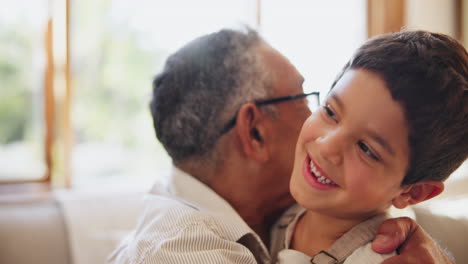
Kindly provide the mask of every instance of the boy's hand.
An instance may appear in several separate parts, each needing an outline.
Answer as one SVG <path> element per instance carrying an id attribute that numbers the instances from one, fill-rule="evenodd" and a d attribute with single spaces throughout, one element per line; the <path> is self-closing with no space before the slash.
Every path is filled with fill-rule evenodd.
<path id="1" fill-rule="evenodd" d="M 444 252 L 420 226 L 413 220 L 406 217 L 398 218 L 386 220 L 379 228 L 376 238 L 372 244 L 372 248 L 375 252 L 383 254 L 398 250 L 399 254 L 386 260 L 381 264 L 455 264 L 455 261 Z"/>

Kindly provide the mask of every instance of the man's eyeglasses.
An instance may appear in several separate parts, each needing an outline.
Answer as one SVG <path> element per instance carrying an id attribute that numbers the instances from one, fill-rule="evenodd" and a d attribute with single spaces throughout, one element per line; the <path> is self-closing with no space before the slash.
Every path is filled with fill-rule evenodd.
<path id="1" fill-rule="evenodd" d="M 287 101 L 299 99 L 307 97 L 311 95 L 313 95 L 315 99 L 312 105 L 314 106 L 318 106 L 320 101 L 319 98 L 319 92 L 313 92 L 309 93 L 303 93 L 289 96 L 285 96 L 267 99 L 263 99 L 255 100 L 253 103 L 257 106 L 261 106 L 270 104 L 274 104 Z M 232 119 L 227 123 L 221 132 L 221 134 L 224 134 L 235 126 L 238 112 L 237 114 L 237 111 L 236 113 Z M 315 110 L 313 106 L 311 110 Z"/>

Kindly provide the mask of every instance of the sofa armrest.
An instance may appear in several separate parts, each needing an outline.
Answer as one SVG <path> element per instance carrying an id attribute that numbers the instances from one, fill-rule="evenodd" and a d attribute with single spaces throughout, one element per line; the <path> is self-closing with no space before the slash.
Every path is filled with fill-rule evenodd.
<path id="1" fill-rule="evenodd" d="M 42 200 L 15 202 L 0 202 L 0 263 L 10 264 L 30 264 L 35 263 L 64 264 L 71 263 L 67 235 L 62 212 L 57 202 L 51 199 Z"/>
<path id="2" fill-rule="evenodd" d="M 457 263 L 468 263 L 468 253 L 466 243 L 464 240 L 468 237 L 468 218 L 462 217 L 455 217 L 438 213 L 425 206 L 413 207 L 416 216 L 416 220 L 420 226 L 434 238 L 442 248 L 446 249 L 451 253 L 452 253 Z"/>

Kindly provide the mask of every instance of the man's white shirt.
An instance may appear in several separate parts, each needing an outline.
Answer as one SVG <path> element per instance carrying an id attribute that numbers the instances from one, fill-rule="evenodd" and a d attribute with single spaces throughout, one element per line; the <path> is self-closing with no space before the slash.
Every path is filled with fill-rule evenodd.
<path id="1" fill-rule="evenodd" d="M 165 263 L 201 263 L 205 264 L 214 263 L 270 263 L 270 256 L 267 249 L 257 234 L 251 229 L 231 206 L 231 205 L 211 189 L 193 177 L 174 167 L 172 172 L 170 184 L 164 190 L 159 186 L 155 186 L 145 199 L 145 209 L 140 217 L 136 228 L 120 245 L 110 256 L 109 261 L 116 264 Z"/>

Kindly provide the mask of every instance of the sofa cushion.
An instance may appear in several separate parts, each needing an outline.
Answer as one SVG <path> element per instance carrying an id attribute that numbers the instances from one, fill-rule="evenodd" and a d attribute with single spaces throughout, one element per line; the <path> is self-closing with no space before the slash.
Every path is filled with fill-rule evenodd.
<path id="1" fill-rule="evenodd" d="M 116 193 L 94 192 L 85 192 L 77 190 L 54 191 L 54 196 L 60 205 L 65 220 L 70 248 L 70 253 L 73 264 L 105 263 L 107 258 L 117 246 L 120 241 L 132 231 L 143 208 L 143 197 L 146 195 L 142 193 L 134 193 L 120 192 Z"/>

